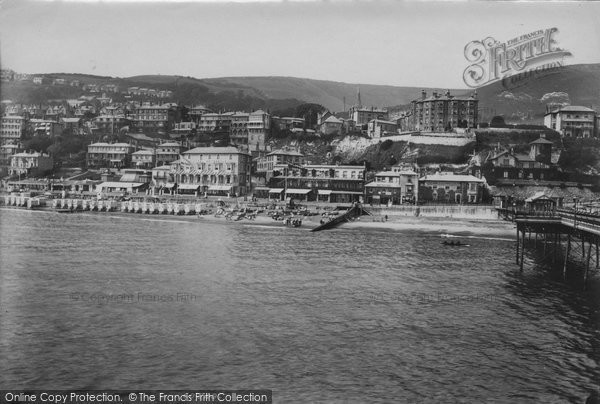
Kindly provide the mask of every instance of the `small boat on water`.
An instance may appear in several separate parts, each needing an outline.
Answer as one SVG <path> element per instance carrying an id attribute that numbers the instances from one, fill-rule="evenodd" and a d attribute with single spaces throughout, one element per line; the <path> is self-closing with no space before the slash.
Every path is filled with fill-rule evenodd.
<path id="1" fill-rule="evenodd" d="M 443 245 L 453 247 L 467 247 L 471 245 L 467 244 L 462 243 L 459 241 L 453 242 L 455 241 L 447 241 L 447 240 L 440 243 Z"/>

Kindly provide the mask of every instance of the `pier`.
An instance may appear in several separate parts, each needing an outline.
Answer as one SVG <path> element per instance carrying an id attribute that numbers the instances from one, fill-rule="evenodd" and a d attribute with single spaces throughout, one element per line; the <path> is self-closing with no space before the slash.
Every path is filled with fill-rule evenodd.
<path id="1" fill-rule="evenodd" d="M 355 204 L 343 214 L 328 221 L 311 230 L 313 232 L 335 228 L 343 223 L 350 221 L 354 219 L 363 215 L 370 215 L 370 213 L 361 207 L 363 206 L 359 204 Z"/>
<path id="2" fill-rule="evenodd" d="M 556 266 L 561 266 L 563 278 L 566 278 L 569 264 L 578 262 L 580 267 L 583 266 L 583 280 L 586 284 L 592 268 L 598 269 L 600 265 L 600 216 L 567 209 L 557 209 L 553 208 L 542 210 L 514 211 L 510 212 L 506 209 L 499 209 L 500 215 L 512 220 L 516 223 L 517 242 L 516 247 L 516 263 L 523 271 L 524 263 L 524 254 L 526 249 L 542 250 L 543 259 Z"/>

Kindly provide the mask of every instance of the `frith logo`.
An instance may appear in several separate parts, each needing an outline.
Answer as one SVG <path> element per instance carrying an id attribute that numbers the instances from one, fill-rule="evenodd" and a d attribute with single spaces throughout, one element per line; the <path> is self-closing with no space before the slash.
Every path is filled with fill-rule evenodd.
<path id="1" fill-rule="evenodd" d="M 464 51 L 465 57 L 471 64 L 465 70 L 463 74 L 463 80 L 470 87 L 474 88 L 498 81 L 520 73 L 550 69 L 563 66 L 565 57 L 572 56 L 570 52 L 557 47 L 554 36 L 558 31 L 557 27 L 544 30 L 540 30 L 514 38 L 503 44 L 491 37 L 478 41 L 473 41 L 466 45 Z"/>

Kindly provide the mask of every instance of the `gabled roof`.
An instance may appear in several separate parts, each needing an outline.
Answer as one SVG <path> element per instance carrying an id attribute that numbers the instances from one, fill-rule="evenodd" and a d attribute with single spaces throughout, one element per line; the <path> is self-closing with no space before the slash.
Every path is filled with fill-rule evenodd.
<path id="1" fill-rule="evenodd" d="M 330 116 L 323 122 L 326 123 L 339 123 L 339 124 L 343 123 L 343 122 L 334 116 L 332 116 L 334 115 Z"/>
<path id="2" fill-rule="evenodd" d="M 544 138 L 541 137 L 529 143 L 530 145 L 533 144 L 552 144 L 554 143 Z"/>

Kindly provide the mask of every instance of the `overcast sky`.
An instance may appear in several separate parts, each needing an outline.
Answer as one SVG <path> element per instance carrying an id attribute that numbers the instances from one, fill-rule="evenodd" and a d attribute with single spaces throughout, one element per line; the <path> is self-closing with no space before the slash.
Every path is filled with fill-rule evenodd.
<path id="1" fill-rule="evenodd" d="M 123 77 L 144 74 L 174 74 L 201 78 L 231 76 L 290 76 L 358 83 L 451 88 L 465 88 L 461 75 L 468 64 L 463 53 L 467 42 L 491 36 L 502 42 L 523 34 L 555 26 L 560 30 L 556 36 L 559 46 L 573 53 L 566 63 L 600 63 L 600 2 L 418 2 L 348 1 L 264 3 L 205 3 L 159 2 L 145 3 L 2 0 L 0 4 L 0 54 L 2 67 L 26 73 L 72 72 Z"/>

